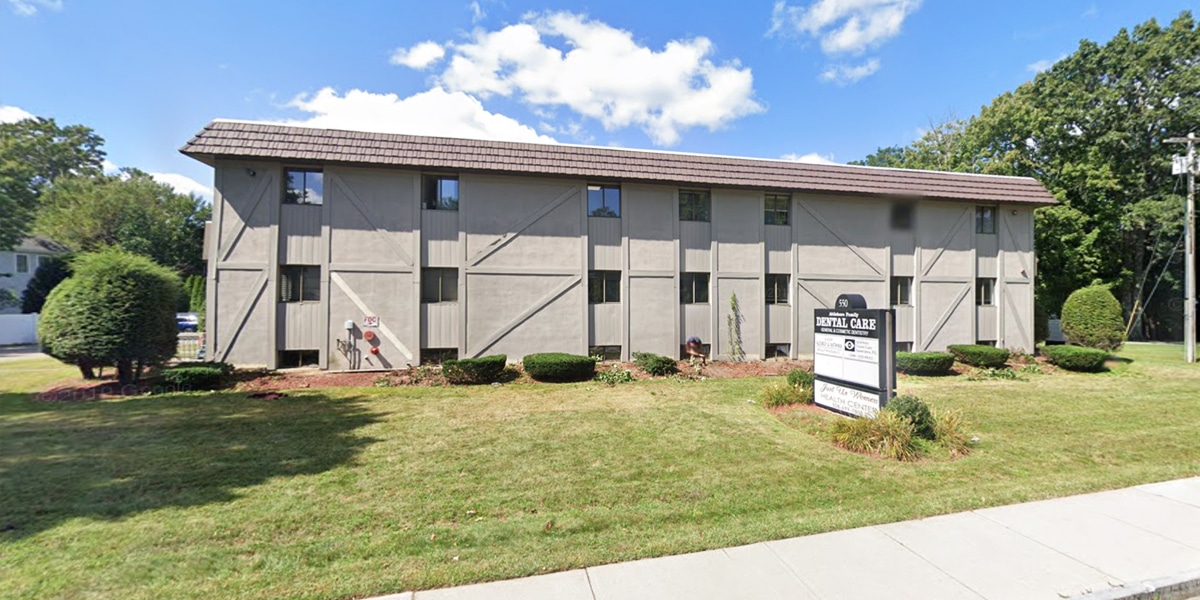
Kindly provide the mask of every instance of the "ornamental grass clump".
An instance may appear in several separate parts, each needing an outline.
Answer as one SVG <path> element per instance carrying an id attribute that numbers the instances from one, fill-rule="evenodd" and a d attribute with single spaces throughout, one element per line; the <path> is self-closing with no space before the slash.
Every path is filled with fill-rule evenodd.
<path id="1" fill-rule="evenodd" d="M 813 404 L 813 388 L 780 382 L 767 386 L 761 393 L 762 405 L 769 408 L 799 404 Z"/>
<path id="2" fill-rule="evenodd" d="M 854 452 L 875 455 L 899 461 L 916 461 L 921 454 L 915 442 L 912 422 L 894 412 L 882 411 L 872 418 L 839 419 L 832 424 L 830 431 L 831 439 L 835 445 Z"/>

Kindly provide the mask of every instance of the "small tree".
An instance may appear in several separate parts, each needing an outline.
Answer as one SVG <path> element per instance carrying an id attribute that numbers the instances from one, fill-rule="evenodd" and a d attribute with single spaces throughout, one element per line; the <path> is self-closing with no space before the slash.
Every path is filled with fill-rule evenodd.
<path id="1" fill-rule="evenodd" d="M 743 346 L 741 325 L 744 320 L 736 294 L 732 292 L 729 300 L 730 308 L 730 313 L 727 317 L 726 322 L 728 332 L 730 347 L 730 356 L 735 361 L 741 361 L 745 360 L 745 352 Z"/>
<path id="2" fill-rule="evenodd" d="M 1095 285 L 1073 291 L 1064 304 L 1062 311 L 1062 329 L 1067 341 L 1082 346 L 1110 351 L 1118 349 L 1125 340 L 1125 328 L 1121 306 L 1107 285 Z"/>
<path id="3" fill-rule="evenodd" d="M 177 339 L 174 305 L 181 292 L 179 279 L 174 273 L 146 258 L 114 249 L 79 255 L 72 263 L 74 274 L 54 289 L 47 298 L 39 324 L 38 333 L 46 352 L 64 362 L 77 365 L 85 378 L 93 378 L 95 367 L 114 364 L 121 384 L 137 382 L 144 367 L 160 365 L 175 354 Z"/>
<path id="4" fill-rule="evenodd" d="M 70 276 L 70 270 L 66 261 L 59 257 L 43 256 L 39 261 L 39 265 L 23 293 L 21 299 L 21 311 L 26 314 L 40 313 L 48 295 L 57 285 Z"/>

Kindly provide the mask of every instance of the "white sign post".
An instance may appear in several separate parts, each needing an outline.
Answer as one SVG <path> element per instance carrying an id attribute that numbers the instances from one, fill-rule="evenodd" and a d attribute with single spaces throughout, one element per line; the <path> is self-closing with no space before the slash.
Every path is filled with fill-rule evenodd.
<path id="1" fill-rule="evenodd" d="M 816 376 L 814 395 L 816 404 L 844 414 L 872 417 L 885 406 L 893 394 L 895 383 L 894 334 L 894 312 L 887 309 L 867 309 L 863 297 L 855 295 L 839 296 L 836 309 L 818 309 L 814 311 L 814 372 Z"/>

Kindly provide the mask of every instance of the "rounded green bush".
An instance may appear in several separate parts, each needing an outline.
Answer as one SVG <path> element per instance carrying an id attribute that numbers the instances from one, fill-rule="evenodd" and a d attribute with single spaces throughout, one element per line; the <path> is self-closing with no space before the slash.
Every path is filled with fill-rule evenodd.
<path id="1" fill-rule="evenodd" d="M 507 356 L 502 354 L 490 356 L 448 360 L 442 363 L 442 374 L 449 383 L 456 384 L 487 384 L 498 380 L 503 372 L 507 363 Z"/>
<path id="2" fill-rule="evenodd" d="M 677 363 L 676 359 L 669 357 L 646 352 L 634 352 L 632 355 L 633 363 L 647 373 L 654 376 L 663 376 L 678 372 Z"/>
<path id="3" fill-rule="evenodd" d="M 908 352 L 898 351 L 896 355 L 896 369 L 906 374 L 936 376 L 950 374 L 955 359 L 953 354 L 945 352 Z"/>
<path id="4" fill-rule="evenodd" d="M 180 391 L 213 390 L 225 387 L 230 383 L 233 370 L 231 365 L 221 362 L 205 362 L 184 364 L 166 369 L 161 373 L 161 381 L 168 387 L 171 392 Z"/>
<path id="5" fill-rule="evenodd" d="M 931 440 L 935 439 L 934 419 L 930 410 L 926 404 L 916 396 L 910 395 L 900 395 L 886 403 L 885 410 L 909 420 L 913 426 L 914 435 L 921 438 Z"/>
<path id="6" fill-rule="evenodd" d="M 794 369 L 787 374 L 787 381 L 790 386 L 812 388 L 814 385 L 815 377 L 813 373 L 803 369 Z"/>
<path id="7" fill-rule="evenodd" d="M 1119 349 L 1125 341 L 1125 325 L 1121 305 L 1106 285 L 1094 285 L 1074 291 L 1064 303 L 1061 316 L 1063 333 L 1069 343 L 1102 350 L 1111 351 Z"/>
<path id="8" fill-rule="evenodd" d="M 1001 368 L 1005 367 L 1010 355 L 1008 350 L 991 346 L 979 345 L 951 345 L 946 348 L 958 361 L 971 366 L 982 368 Z"/>
<path id="9" fill-rule="evenodd" d="M 559 382 L 576 381 L 584 381 L 592 379 L 595 374 L 595 360 L 591 357 L 562 353 L 552 352 L 526 355 L 522 361 L 525 372 L 532 378 L 539 381 Z"/>
<path id="10" fill-rule="evenodd" d="M 1105 362 L 1110 354 L 1106 350 L 1077 346 L 1056 345 L 1043 347 L 1043 353 L 1052 364 L 1071 371 L 1090 372 L 1097 372 L 1103 370 Z"/>

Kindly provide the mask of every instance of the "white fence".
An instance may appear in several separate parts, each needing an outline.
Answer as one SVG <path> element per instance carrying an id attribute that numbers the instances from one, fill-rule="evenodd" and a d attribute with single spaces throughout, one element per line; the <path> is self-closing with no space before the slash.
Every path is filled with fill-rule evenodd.
<path id="1" fill-rule="evenodd" d="M 36 344 L 38 341 L 36 332 L 39 314 L 0 314 L 0 346 Z"/>

